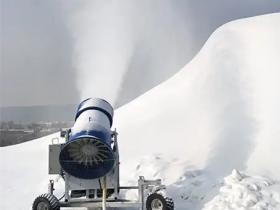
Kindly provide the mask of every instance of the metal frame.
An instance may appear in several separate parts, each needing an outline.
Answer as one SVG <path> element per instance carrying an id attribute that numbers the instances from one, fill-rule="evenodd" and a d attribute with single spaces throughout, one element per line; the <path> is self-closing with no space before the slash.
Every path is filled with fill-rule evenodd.
<path id="1" fill-rule="evenodd" d="M 154 193 L 159 191 L 165 189 L 165 188 L 164 184 L 163 186 L 160 179 L 156 180 L 146 180 L 141 176 L 138 181 L 138 186 L 123 186 L 118 188 L 118 190 L 138 190 L 138 200 L 130 200 L 117 198 L 117 200 L 114 196 L 112 197 L 107 199 L 106 207 L 110 207 L 119 208 L 117 207 L 126 208 L 139 208 L 139 210 L 145 210 L 145 199 L 148 194 Z M 64 201 L 60 201 L 60 206 L 73 209 L 74 208 L 78 210 L 79 207 L 84 208 L 94 209 L 95 208 L 102 208 L 102 199 L 100 198 L 92 198 L 94 199 L 86 198 L 70 198 L 70 195 L 67 199 L 66 195 Z M 51 179 L 49 186 L 49 193 L 52 194 L 54 190 L 54 184 L 52 180 Z"/>
<path id="2" fill-rule="evenodd" d="M 112 207 L 119 208 L 117 207 L 126 208 L 139 208 L 139 210 L 145 210 L 146 197 L 150 194 L 166 189 L 165 188 L 160 179 L 156 180 L 147 180 L 142 176 L 139 177 L 138 182 L 138 186 L 119 186 L 119 161 L 118 142 L 117 138 L 118 134 L 115 129 L 112 133 L 112 143 L 114 143 L 114 149 L 116 160 L 116 164 L 114 168 L 114 172 L 108 174 L 109 178 L 113 179 L 114 185 L 113 183 L 114 192 L 112 196 L 106 200 L 106 207 Z M 74 208 L 77 210 L 81 207 L 91 209 L 102 208 L 102 198 L 97 198 L 97 190 L 100 190 L 100 188 L 88 189 L 81 188 L 82 190 L 86 190 L 86 194 L 85 198 L 73 198 L 70 196 L 71 186 L 71 176 L 61 170 L 61 174 L 64 179 L 65 183 L 65 192 L 64 201 L 60 201 L 60 206 L 69 209 L 69 210 Z M 120 198 L 120 190 L 138 190 L 138 200 L 128 200 Z M 50 179 L 49 188 L 49 193 L 53 195 L 54 189 L 54 181 Z M 89 198 L 90 191 L 94 190 L 94 198 Z M 67 139 L 68 136 L 66 132 L 65 138 Z M 91 181 L 95 182 L 98 180 L 93 180 Z"/>

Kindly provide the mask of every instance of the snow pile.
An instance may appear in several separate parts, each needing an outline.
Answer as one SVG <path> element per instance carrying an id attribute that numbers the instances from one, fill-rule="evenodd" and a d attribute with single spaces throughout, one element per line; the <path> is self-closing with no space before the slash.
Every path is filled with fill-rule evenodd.
<path id="1" fill-rule="evenodd" d="M 280 185 L 273 182 L 271 180 L 260 177 L 253 177 L 247 176 L 243 174 L 236 170 L 234 170 L 231 175 L 224 179 L 224 186 L 220 188 L 220 193 L 210 202 L 206 204 L 204 210 L 230 210 L 234 209 L 243 210 L 280 210 Z"/>
<path id="2" fill-rule="evenodd" d="M 167 183 L 167 194 L 174 199 L 176 205 L 176 209 L 181 210 L 185 210 L 189 209 L 194 210 L 238 210 L 280 210 L 280 183 L 276 182 L 264 177 L 256 176 L 250 176 L 233 169 L 232 174 L 220 180 L 213 176 L 203 169 L 199 169 L 177 159 L 172 159 L 168 160 L 162 155 L 157 155 L 155 156 L 148 156 L 141 159 L 141 160 L 131 174 L 131 172 L 127 173 L 131 175 L 131 180 L 127 179 L 126 183 L 131 185 L 136 184 L 134 177 L 137 177 L 143 175 L 148 179 L 156 179 L 161 178 L 166 185 Z M 128 191 L 126 194 L 127 198 L 132 199 L 137 199 L 137 191 Z"/>
<path id="3" fill-rule="evenodd" d="M 147 179 L 162 179 L 163 183 L 167 186 L 167 195 L 173 198 L 176 205 L 176 209 L 181 210 L 189 209 L 196 210 L 200 210 L 205 202 L 210 200 L 218 191 L 219 184 L 216 183 L 216 180 L 212 179 L 210 175 L 202 169 L 198 169 L 194 166 L 192 166 L 187 162 L 182 161 L 178 159 L 168 159 L 163 155 L 157 155 L 153 156 L 147 156 L 141 159 L 134 169 L 131 171 L 127 171 L 124 176 L 126 181 L 124 184 L 135 185 L 136 183 L 135 177 L 143 176 Z M 127 199 L 137 199 L 137 191 L 129 191 L 125 194 Z M 126 168 L 122 168 L 122 170 L 126 170 Z"/>
<path id="4" fill-rule="evenodd" d="M 217 176 L 223 177 L 231 173 L 232 169 L 244 170 L 248 168 L 250 173 L 270 176 L 275 179 L 279 178 L 280 170 L 280 160 L 278 156 L 280 149 L 280 119 L 279 115 L 280 99 L 280 50 L 280 12 L 231 22 L 216 30 L 196 57 L 177 74 L 165 82 L 126 105 L 117 110 L 115 118 L 115 126 L 120 134 L 120 146 L 122 153 L 121 157 L 133 157 L 137 158 L 154 153 L 160 153 L 172 157 L 178 157 L 200 168 L 204 168 Z"/>

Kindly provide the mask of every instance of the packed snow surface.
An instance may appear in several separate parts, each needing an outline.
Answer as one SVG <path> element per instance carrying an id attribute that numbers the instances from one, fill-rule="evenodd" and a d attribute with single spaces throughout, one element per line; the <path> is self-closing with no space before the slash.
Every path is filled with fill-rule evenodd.
<path id="1" fill-rule="evenodd" d="M 279 183 L 280 165 L 279 153 L 280 149 L 280 116 L 278 107 L 280 106 L 280 13 L 233 21 L 216 30 L 196 57 L 177 74 L 165 82 L 128 104 L 117 110 L 115 117 L 115 126 L 118 130 L 121 155 L 121 178 L 123 184 L 135 183 L 138 175 L 143 175 L 147 178 L 162 178 L 168 187 L 168 194 L 175 199 L 176 210 L 234 210 L 280 210 L 280 205 L 279 195 L 280 191 Z M 28 210 L 36 196 L 47 191 L 48 177 L 48 146 L 53 138 L 59 136 L 56 134 L 26 143 L 0 149 L 0 199 L 0 209 L 7 210 Z M 57 181 L 56 196 L 61 197 L 61 179 L 54 177 Z M 128 198 L 136 197 L 134 192 L 125 192 Z"/>

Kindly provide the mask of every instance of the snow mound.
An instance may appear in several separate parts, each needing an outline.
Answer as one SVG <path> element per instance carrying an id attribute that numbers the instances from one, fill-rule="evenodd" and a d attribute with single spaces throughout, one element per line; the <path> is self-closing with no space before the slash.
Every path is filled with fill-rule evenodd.
<path id="1" fill-rule="evenodd" d="M 230 210 L 234 209 L 243 210 L 280 210 L 280 187 L 279 183 L 277 184 L 270 180 L 262 177 L 251 177 L 234 170 L 231 175 L 224 179 L 224 185 L 220 188 L 220 192 L 213 200 L 206 204 L 204 210 Z M 278 189 L 276 192 L 276 187 Z"/>
<path id="2" fill-rule="evenodd" d="M 160 153 L 172 157 L 178 157 L 187 161 L 191 164 L 210 171 L 218 176 L 223 177 L 231 173 L 232 169 L 244 170 L 248 169 L 253 174 L 258 174 L 278 179 L 280 172 L 280 161 L 278 157 L 280 149 L 280 115 L 279 111 L 280 103 L 280 13 L 272 14 L 234 21 L 223 26 L 215 31 L 195 58 L 173 77 L 126 105 L 117 110 L 115 118 L 115 125 L 118 129 L 120 140 L 121 157 L 140 157 L 151 154 Z"/>
<path id="3" fill-rule="evenodd" d="M 141 159 L 136 166 L 132 171 L 127 173 L 131 177 L 125 176 L 126 183 L 124 184 L 135 185 L 136 183 L 135 177 L 143 176 L 147 179 L 162 179 L 163 183 L 167 186 L 167 195 L 173 199 L 176 205 L 176 209 L 181 210 L 189 209 L 196 210 L 200 210 L 205 202 L 213 198 L 218 191 L 219 184 L 216 183 L 216 180 L 212 179 L 204 170 L 198 169 L 194 166 L 192 166 L 188 163 L 177 159 L 168 159 L 163 155 L 156 155 L 154 156 L 147 156 Z M 126 198 L 131 199 L 137 199 L 137 191 L 127 191 Z"/>
<path id="4" fill-rule="evenodd" d="M 127 178 L 125 184 L 135 185 L 136 183 L 135 177 L 144 175 L 148 179 L 156 179 L 161 178 L 167 186 L 167 194 L 174 199 L 176 205 L 176 209 L 181 210 L 237 210 L 280 210 L 280 183 L 264 177 L 256 176 L 249 176 L 237 170 L 233 170 L 231 175 L 228 176 L 223 179 L 218 179 L 212 176 L 207 171 L 191 166 L 186 162 L 175 159 L 168 160 L 164 155 L 157 155 L 155 156 L 147 156 L 141 159 L 132 172 L 129 172 L 131 179 Z M 126 198 L 131 199 L 137 199 L 137 191 L 128 191 L 126 194 Z"/>

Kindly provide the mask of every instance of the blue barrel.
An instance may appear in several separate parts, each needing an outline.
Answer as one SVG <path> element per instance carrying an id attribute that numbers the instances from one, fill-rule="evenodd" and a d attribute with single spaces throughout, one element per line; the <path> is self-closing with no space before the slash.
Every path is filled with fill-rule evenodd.
<path id="1" fill-rule="evenodd" d="M 105 100 L 97 98 L 89 98 L 80 103 L 77 110 L 75 118 L 75 123 L 71 130 L 68 140 L 63 146 L 59 157 L 59 161 L 63 170 L 72 176 L 83 179 L 96 179 L 104 176 L 112 170 L 115 164 L 115 156 L 112 147 L 111 128 L 113 121 L 113 107 Z"/>

